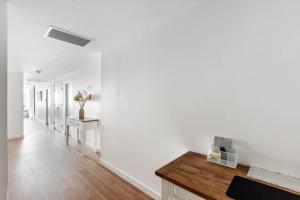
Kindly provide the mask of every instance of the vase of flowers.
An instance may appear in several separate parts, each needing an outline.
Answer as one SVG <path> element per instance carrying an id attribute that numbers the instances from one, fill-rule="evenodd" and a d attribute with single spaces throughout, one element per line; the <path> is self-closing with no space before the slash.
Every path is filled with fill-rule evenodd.
<path id="1" fill-rule="evenodd" d="M 93 99 L 92 95 L 87 92 L 88 91 L 83 90 L 81 91 L 79 90 L 74 97 L 74 101 L 78 103 L 80 107 L 79 112 L 79 119 L 84 119 L 84 107 L 88 101 L 92 101 Z"/>
<path id="2" fill-rule="evenodd" d="M 85 109 L 81 108 L 79 110 L 79 119 L 84 119 L 84 110 Z"/>

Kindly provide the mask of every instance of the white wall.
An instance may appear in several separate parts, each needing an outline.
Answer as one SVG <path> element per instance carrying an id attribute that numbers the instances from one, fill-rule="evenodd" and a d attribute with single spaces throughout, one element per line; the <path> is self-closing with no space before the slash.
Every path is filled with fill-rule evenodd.
<path id="1" fill-rule="evenodd" d="M 28 82 L 27 81 L 23 82 L 24 86 L 23 85 L 24 89 L 24 92 L 23 96 L 24 100 L 23 99 L 23 104 L 26 103 L 26 109 L 28 109 L 29 114 L 29 118 L 32 119 L 34 118 L 34 82 Z"/>
<path id="2" fill-rule="evenodd" d="M 35 107 L 34 102 L 34 96 L 35 90 L 33 85 L 31 85 L 27 88 L 29 88 L 29 101 L 28 105 L 29 113 L 29 118 L 32 119 L 34 118 L 34 105 Z"/>
<path id="3" fill-rule="evenodd" d="M 35 118 L 37 119 L 44 124 L 46 124 L 46 98 L 45 100 L 46 92 L 46 88 L 48 87 L 43 85 L 45 84 L 39 85 L 41 84 L 37 84 L 35 87 L 35 94 L 36 92 L 35 99 L 35 107 L 36 111 L 35 114 Z M 42 101 L 40 98 L 40 92 L 42 92 Z"/>
<path id="4" fill-rule="evenodd" d="M 144 184 L 156 193 L 160 193 L 160 180 L 154 174 L 155 170 L 185 152 L 191 150 L 206 154 L 215 135 L 233 138 L 237 141 L 235 145 L 240 149 L 240 161 L 245 164 L 249 164 L 282 172 L 300 177 L 300 160 L 296 153 L 300 151 L 300 128 L 299 124 L 300 114 L 300 70 L 299 66 L 300 34 L 300 1 L 208 1 L 200 0 L 187 12 L 179 13 L 178 17 L 150 29 L 139 38 L 134 38 L 126 44 L 102 52 L 103 61 L 102 66 L 102 110 L 103 160 Z"/>
<path id="5" fill-rule="evenodd" d="M 7 127 L 7 135 L 8 139 L 13 139 L 22 138 L 24 134 L 23 131 L 23 74 L 21 73 L 17 73 L 9 72 L 8 75 L 8 79 L 7 88 L 8 86 L 7 95 Z"/>
<path id="6" fill-rule="evenodd" d="M 0 0 L 0 199 L 3 200 L 7 198 L 7 33 L 6 35 L 7 29 L 7 17 L 6 0 Z"/>

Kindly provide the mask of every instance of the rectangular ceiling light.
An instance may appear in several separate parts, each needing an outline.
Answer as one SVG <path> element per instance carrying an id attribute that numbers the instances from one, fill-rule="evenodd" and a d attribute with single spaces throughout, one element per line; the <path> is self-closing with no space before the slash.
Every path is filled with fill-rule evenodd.
<path id="1" fill-rule="evenodd" d="M 85 46 L 93 40 L 76 34 L 63 30 L 58 28 L 52 27 L 50 26 L 45 35 L 45 37 L 54 39 L 69 43 L 75 45 L 83 47 Z"/>

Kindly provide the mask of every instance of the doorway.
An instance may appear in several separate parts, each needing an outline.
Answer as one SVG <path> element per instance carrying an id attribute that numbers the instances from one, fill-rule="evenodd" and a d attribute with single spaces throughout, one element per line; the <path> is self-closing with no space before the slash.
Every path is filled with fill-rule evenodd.
<path id="1" fill-rule="evenodd" d="M 70 83 L 66 83 L 65 86 L 65 118 L 66 118 L 72 115 L 72 105 L 71 100 L 72 94 L 71 89 L 71 85 Z"/>
<path id="2" fill-rule="evenodd" d="M 54 102 L 55 100 L 54 109 L 54 124 L 55 130 L 56 130 L 63 133 L 64 131 L 64 114 L 63 103 L 64 105 L 63 96 L 63 83 L 61 82 L 55 82 L 54 89 L 54 95 L 55 97 Z"/>
<path id="3" fill-rule="evenodd" d="M 46 110 L 46 121 L 45 119 L 46 123 L 45 123 L 47 127 L 49 124 L 49 89 L 46 89 L 45 92 L 45 96 Z"/>

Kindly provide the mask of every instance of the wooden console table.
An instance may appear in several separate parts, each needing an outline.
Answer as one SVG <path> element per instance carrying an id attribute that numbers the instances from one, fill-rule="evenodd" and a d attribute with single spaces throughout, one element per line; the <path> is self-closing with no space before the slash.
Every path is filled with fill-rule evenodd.
<path id="1" fill-rule="evenodd" d="M 70 127 L 74 127 L 77 131 L 77 142 L 82 144 L 85 145 L 86 145 L 86 130 L 91 129 L 94 131 L 94 139 L 95 137 L 94 144 L 94 151 L 97 152 L 98 152 L 97 145 L 97 143 L 99 139 L 98 130 L 99 120 L 94 118 L 88 118 L 82 119 L 71 117 L 67 117 L 66 120 L 65 125 L 66 129 L 65 131 L 66 141 L 66 145 L 68 145 L 69 141 L 69 135 L 70 137 L 69 130 L 70 132 Z"/>

